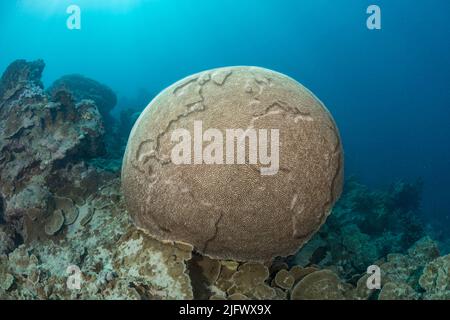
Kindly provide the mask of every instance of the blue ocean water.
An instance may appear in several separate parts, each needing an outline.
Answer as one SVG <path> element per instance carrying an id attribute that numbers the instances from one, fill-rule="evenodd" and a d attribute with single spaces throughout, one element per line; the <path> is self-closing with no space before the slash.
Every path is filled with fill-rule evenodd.
<path id="1" fill-rule="evenodd" d="M 46 86 L 64 74 L 79 73 L 109 85 L 119 96 L 119 106 L 142 97 L 151 97 L 176 80 L 192 73 L 211 68 L 230 65 L 255 65 L 277 70 L 293 77 L 314 92 L 331 111 L 340 129 L 344 145 L 347 175 L 356 174 L 366 183 L 375 187 L 386 185 L 398 179 L 413 180 L 420 177 L 424 180 L 423 215 L 443 228 L 450 231 L 450 198 L 448 182 L 450 178 L 450 25 L 448 21 L 450 2 L 446 0 L 417 1 L 363 0 L 230 0 L 222 1 L 200 0 L 59 0 L 19 0 L 0 2 L 0 70 L 4 70 L 10 62 L 20 58 L 29 60 L 44 59 L 46 64 L 43 80 Z M 366 26 L 366 9 L 371 3 L 381 7 L 382 30 L 368 30 Z M 81 9 L 81 30 L 68 30 L 66 7 L 76 3 Z"/>

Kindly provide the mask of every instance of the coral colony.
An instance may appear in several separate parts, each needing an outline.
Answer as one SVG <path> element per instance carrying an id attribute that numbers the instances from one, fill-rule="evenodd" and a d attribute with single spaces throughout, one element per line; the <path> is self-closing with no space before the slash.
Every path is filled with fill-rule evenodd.
<path id="1" fill-rule="evenodd" d="M 239 164 L 258 164 L 258 159 L 260 164 L 269 166 L 260 169 L 262 175 L 273 175 L 278 173 L 279 167 L 279 129 L 262 129 L 256 130 L 252 128 L 246 129 L 225 129 L 225 139 L 221 130 L 214 128 L 209 128 L 203 132 L 203 128 L 202 121 L 194 121 L 193 130 L 193 138 L 189 130 L 180 128 L 174 130 L 171 135 L 171 141 L 176 143 L 172 149 L 171 156 L 171 162 L 176 165 L 185 164 L 226 164 L 230 165 Z M 268 143 L 268 135 L 270 131 L 270 143 Z M 204 143 L 208 145 L 203 149 Z"/>
<path id="2" fill-rule="evenodd" d="M 77 75 L 63 77 L 46 91 L 40 79 L 45 63 L 40 60 L 32 62 L 19 60 L 12 63 L 3 74 L 0 85 L 0 299 L 407 299 L 450 299 L 450 256 L 441 253 L 436 242 L 426 235 L 418 215 L 422 183 L 395 182 L 388 190 L 371 191 L 354 178 L 347 179 L 341 196 L 324 225 L 307 241 L 292 242 L 292 247 L 278 248 L 277 238 L 274 247 L 260 240 L 258 251 L 245 246 L 239 251 L 239 243 L 229 243 L 228 249 L 215 243 L 215 239 L 229 236 L 233 230 L 216 214 L 199 226 L 202 231 L 187 243 L 158 241 L 153 233 L 162 237 L 175 235 L 188 238 L 169 220 L 156 220 L 154 225 L 159 227 L 150 233 L 136 227 L 129 217 L 137 223 L 146 224 L 150 217 L 144 206 L 128 213 L 121 187 L 120 164 L 125 144 L 123 136 L 127 136 L 137 112 L 124 112 L 119 120 L 109 114 L 116 101 L 115 94 L 107 87 L 93 80 Z M 159 135 L 161 148 L 154 152 L 157 135 L 141 146 L 138 158 L 130 159 L 125 169 L 144 172 L 149 180 L 144 182 L 158 184 L 158 174 L 171 178 L 167 168 L 176 167 L 188 177 L 197 170 L 228 170 L 231 165 L 204 166 L 167 164 L 171 148 L 170 135 Z M 212 106 L 208 93 L 234 78 L 226 72 L 212 72 L 176 90 L 174 99 L 182 99 L 183 94 L 192 97 L 187 107 L 183 105 L 173 112 L 198 110 Z M 284 117 L 288 125 L 303 124 L 311 129 L 322 112 L 307 114 L 297 113 L 281 102 L 261 113 L 256 102 L 249 117 L 257 114 L 254 128 L 277 128 L 271 118 Z M 240 177 L 247 179 L 268 180 L 276 187 L 278 177 L 293 169 L 284 163 L 283 131 L 287 128 L 280 127 L 280 171 L 275 175 L 263 176 L 251 166 L 238 165 Z M 238 100 L 247 95 L 254 98 L 268 82 L 262 77 L 256 77 L 248 82 L 243 74 L 237 79 L 244 79 L 244 91 L 235 95 Z M 367 286 L 368 281 L 372 275 L 367 273 L 368 266 L 378 266 L 381 271 L 380 289 Z M 208 184 L 206 178 L 197 182 L 208 190 L 222 181 L 221 187 L 237 182 L 224 173 L 218 181 Z M 287 205 L 299 209 L 304 200 L 285 190 Z M 274 227 L 283 234 L 292 229 L 292 219 L 278 220 Z M 158 134 L 166 130 L 170 116 L 148 123 L 159 128 Z M 212 198 L 215 202 L 199 204 L 200 208 L 214 212 L 216 206 L 226 207 L 220 200 Z M 202 111 L 196 111 L 195 118 L 203 121 L 205 128 L 227 128 L 205 118 L 197 118 Z M 303 248 L 285 257 L 277 257 L 262 263 L 258 258 L 287 253 L 302 244 Z M 160 190 L 170 193 L 178 184 L 166 178 L 166 189 L 159 185 Z M 266 201 L 276 202 L 275 191 L 267 185 Z M 190 130 L 193 123 L 180 116 L 180 127 Z M 324 150 L 337 141 L 331 129 Z M 137 146 L 128 144 L 127 155 L 136 155 Z M 244 119 L 231 128 L 247 128 L 249 122 Z M 331 152 L 328 161 L 336 162 L 335 171 L 341 163 Z M 310 102 L 321 110 L 315 99 L 304 91 Z M 146 110 L 137 127 L 138 133 L 146 118 Z M 231 256 L 251 258 L 237 260 L 229 259 L 226 253 Z M 200 86 L 200 96 L 192 96 Z M 142 190 L 136 189 L 136 196 L 142 196 Z M 167 197 L 165 204 L 176 200 Z M 189 303 L 184 311 L 192 312 Z M 244 210 L 246 203 L 237 203 Z M 177 192 L 183 195 L 182 185 Z M 282 184 L 290 185 L 285 178 Z M 258 96 L 262 100 L 269 96 Z"/>
<path id="3" fill-rule="evenodd" d="M 319 228 L 325 221 L 342 190 L 343 168 L 342 146 L 337 128 L 330 114 L 318 99 L 296 81 L 280 73 L 257 67 L 227 67 L 202 72 L 183 79 L 164 90 L 147 107 L 135 125 L 129 139 L 122 169 L 122 180 L 125 202 L 136 224 L 158 239 L 184 242 L 193 245 L 196 251 L 214 258 L 244 261 L 262 261 L 295 253 Z"/>

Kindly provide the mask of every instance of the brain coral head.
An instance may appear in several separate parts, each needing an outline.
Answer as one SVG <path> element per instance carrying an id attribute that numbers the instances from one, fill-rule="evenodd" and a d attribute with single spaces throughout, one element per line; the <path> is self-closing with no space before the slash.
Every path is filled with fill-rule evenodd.
<path id="1" fill-rule="evenodd" d="M 343 172 L 343 154 L 338 130 L 328 110 L 312 93 L 291 78 L 273 71 L 256 67 L 230 67 L 205 71 L 183 79 L 161 92 L 144 111 L 136 122 L 129 138 L 122 169 L 122 185 L 128 209 L 136 224 L 160 240 L 180 241 L 192 244 L 199 253 L 215 258 L 243 261 L 265 261 L 274 257 L 292 254 L 308 240 L 324 222 L 341 192 Z M 261 161 L 252 161 L 249 155 L 241 162 L 224 163 L 227 148 L 223 139 L 223 157 L 211 164 L 177 163 L 172 160 L 174 143 L 173 134 L 178 128 L 194 138 L 195 128 L 200 122 L 203 130 L 215 129 L 225 137 L 227 129 L 257 130 L 261 136 L 264 129 L 270 131 L 271 138 L 267 141 L 280 167 L 270 174 L 262 174 L 269 167 Z M 204 141 L 204 151 L 209 144 Z M 280 150 L 276 152 L 277 140 Z M 275 131 L 279 130 L 278 141 Z M 236 140 L 229 140 L 237 146 Z M 263 144 L 259 143 L 259 153 Z"/>

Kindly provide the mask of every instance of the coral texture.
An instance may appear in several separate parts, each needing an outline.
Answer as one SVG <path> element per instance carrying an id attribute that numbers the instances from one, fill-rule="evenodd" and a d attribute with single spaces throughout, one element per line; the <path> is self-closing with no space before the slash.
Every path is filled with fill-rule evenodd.
<path id="1" fill-rule="evenodd" d="M 422 288 L 426 290 L 426 293 L 424 293 L 424 298 L 431 300 L 450 300 L 450 254 L 445 256 L 436 258 L 436 259 L 430 262 L 426 265 L 420 278 L 419 283 Z"/>
<path id="2" fill-rule="evenodd" d="M 57 91 L 51 100 L 46 94 L 40 81 L 40 77 L 45 64 L 40 60 L 33 62 L 18 60 L 10 65 L 3 75 L 0 82 L 0 92 L 2 97 L 0 105 L 0 201 L 2 208 L 2 219 L 11 224 L 22 238 L 28 239 L 25 225 L 39 225 L 39 221 L 52 220 L 49 216 L 53 214 L 55 226 L 61 222 L 60 216 L 48 207 L 52 186 L 55 182 L 53 178 L 61 170 L 70 170 L 71 166 L 85 159 L 101 155 L 103 151 L 103 122 L 96 105 L 91 100 L 85 100 L 75 103 L 70 93 L 63 90 Z M 50 233 L 57 232 L 49 228 Z"/>
<path id="3" fill-rule="evenodd" d="M 160 93 L 143 112 L 131 132 L 122 169 L 122 183 L 128 209 L 137 225 L 147 230 L 158 239 L 180 241 L 192 244 L 197 251 L 214 258 L 260 261 L 292 254 L 312 236 L 325 221 L 341 192 L 343 175 L 343 157 L 339 134 L 332 117 L 320 101 L 300 84 L 284 75 L 265 69 L 254 67 L 230 67 L 207 71 L 190 76 L 174 84 Z M 252 163 L 248 159 L 242 164 L 177 165 L 171 159 L 173 143 L 172 134 L 178 129 L 185 129 L 195 138 L 194 125 L 195 121 L 201 121 L 204 129 L 213 128 L 224 132 L 228 129 L 279 129 L 280 146 L 279 159 L 280 171 L 273 175 L 261 175 L 266 168 L 262 163 Z"/>

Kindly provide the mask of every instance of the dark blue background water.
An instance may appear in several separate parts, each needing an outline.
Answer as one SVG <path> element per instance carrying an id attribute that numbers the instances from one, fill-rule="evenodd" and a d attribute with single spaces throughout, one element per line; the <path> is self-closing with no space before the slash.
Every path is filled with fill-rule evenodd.
<path id="1" fill-rule="evenodd" d="M 428 217 L 438 217 L 442 226 L 450 225 L 450 168 L 450 21 L 450 0 L 407 1 L 403 0 L 296 0 L 292 1 L 264 0 L 205 1 L 163 0 L 58 0 L 0 1 L 0 70 L 17 58 L 33 59 L 42 58 L 47 62 L 44 77 L 46 86 L 63 74 L 80 73 L 107 84 L 122 97 L 134 97 L 141 88 L 153 94 L 182 77 L 201 70 L 228 65 L 258 65 L 288 74 L 312 90 L 331 110 L 340 128 L 346 153 L 346 173 L 357 173 L 365 182 L 375 186 L 388 184 L 396 179 L 423 177 L 425 181 L 424 212 Z M 382 12 L 382 31 L 369 31 L 366 27 L 366 8 L 371 4 L 380 5 Z M 82 30 L 66 29 L 66 9 L 69 4 L 78 4 L 82 11 Z"/>

